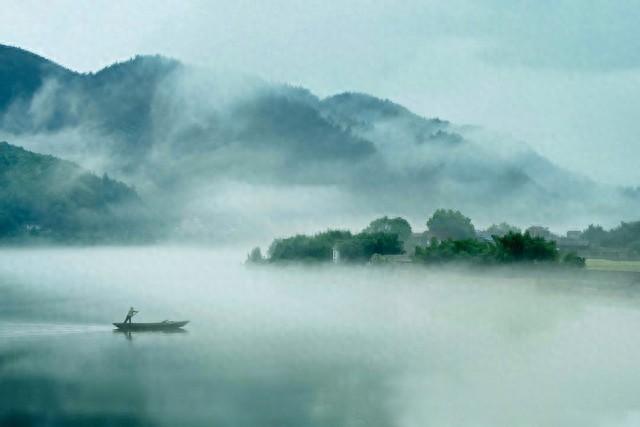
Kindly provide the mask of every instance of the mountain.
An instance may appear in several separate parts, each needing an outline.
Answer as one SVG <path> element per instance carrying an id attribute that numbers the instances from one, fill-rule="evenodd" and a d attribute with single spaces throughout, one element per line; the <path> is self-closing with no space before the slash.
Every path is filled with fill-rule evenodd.
<path id="1" fill-rule="evenodd" d="M 77 74 L 51 61 L 32 53 L 15 47 L 0 45 L 0 87 L 0 110 L 4 110 L 12 104 L 20 100 L 29 101 L 41 87 L 47 79 L 55 78 L 65 81 Z"/>
<path id="2" fill-rule="evenodd" d="M 20 239 L 28 237 L 68 242 L 118 241 L 143 239 L 145 234 L 141 215 L 144 209 L 139 198 L 133 189 L 106 176 L 100 178 L 82 169 L 73 163 L 50 156 L 37 154 L 0 141 L 0 239 Z"/>
<path id="3" fill-rule="evenodd" d="M 135 184 L 145 201 L 176 223 L 178 234 L 233 235 L 242 232 L 271 234 L 271 229 L 280 225 L 302 229 L 324 223 L 362 222 L 364 218 L 379 214 L 398 214 L 420 223 L 437 207 L 456 207 L 482 223 L 507 220 L 522 225 L 541 223 L 560 226 L 580 225 L 595 221 L 609 223 L 634 215 L 640 205 L 639 197 L 616 188 L 603 186 L 558 167 L 521 142 L 508 140 L 477 127 L 463 126 L 435 118 L 425 118 L 396 103 L 360 93 L 344 93 L 322 99 L 303 88 L 271 83 L 251 76 L 231 75 L 188 65 L 160 56 L 140 56 L 89 74 L 76 73 L 18 48 L 0 48 L 0 94 L 0 136 L 14 144 L 74 161 L 83 166 Z"/>

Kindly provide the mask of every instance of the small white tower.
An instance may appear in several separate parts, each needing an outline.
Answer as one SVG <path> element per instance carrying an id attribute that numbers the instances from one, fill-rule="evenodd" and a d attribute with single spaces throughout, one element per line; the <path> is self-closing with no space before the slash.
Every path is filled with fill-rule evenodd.
<path id="1" fill-rule="evenodd" d="M 333 263 L 339 263 L 340 258 L 340 254 L 339 250 L 335 245 L 332 249 L 332 259 Z"/>

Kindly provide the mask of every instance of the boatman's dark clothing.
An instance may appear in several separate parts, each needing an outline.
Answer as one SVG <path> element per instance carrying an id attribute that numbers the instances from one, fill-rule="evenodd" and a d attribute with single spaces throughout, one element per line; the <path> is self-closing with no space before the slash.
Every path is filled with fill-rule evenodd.
<path id="1" fill-rule="evenodd" d="M 132 308 L 131 307 L 126 316 L 124 323 L 131 323 L 132 321 L 132 317 L 139 311 L 137 311 Z"/>

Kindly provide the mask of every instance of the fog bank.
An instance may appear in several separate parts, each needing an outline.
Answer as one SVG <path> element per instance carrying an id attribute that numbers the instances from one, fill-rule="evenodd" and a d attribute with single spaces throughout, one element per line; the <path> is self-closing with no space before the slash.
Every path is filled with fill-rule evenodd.
<path id="1" fill-rule="evenodd" d="M 0 378 L 15 381 L 15 374 L 45 378 L 62 405 L 53 409 L 54 416 L 67 416 L 71 410 L 64 403 L 76 402 L 78 410 L 107 417 L 116 410 L 164 426 L 182 418 L 197 426 L 215 421 L 223 425 L 354 425 L 565 426 L 625 426 L 637 423 L 640 346 L 635 336 L 640 324 L 635 287 L 576 276 L 538 276 L 507 273 L 483 275 L 418 268 L 339 267 L 248 268 L 242 265 L 243 252 L 158 247 L 73 249 L 0 250 L 0 286 L 3 292 L 1 329 L 13 327 L 14 335 L 0 343 L 2 354 L 13 354 L 0 371 Z M 191 319 L 187 335 L 134 335 L 131 341 L 111 332 L 109 322 L 120 321 L 130 304 L 140 310 L 138 320 Z M 136 395 L 145 401 L 145 411 L 123 405 L 118 393 L 102 402 L 89 390 L 113 387 L 126 372 Z M 5 391 L 5 408 L 19 412 L 39 403 Z M 52 325 L 49 334 L 19 336 L 32 323 Z M 74 334 L 61 334 L 60 325 L 75 325 Z M 176 399 L 179 392 L 191 395 L 189 406 Z M 46 349 L 50 357 L 43 363 L 36 354 Z M 34 385 L 18 382 L 18 386 L 27 391 Z M 112 381 L 97 372 L 111 372 Z M 63 389 L 63 384 L 75 384 L 73 389 Z M 98 369 L 89 375 L 83 367 Z"/>

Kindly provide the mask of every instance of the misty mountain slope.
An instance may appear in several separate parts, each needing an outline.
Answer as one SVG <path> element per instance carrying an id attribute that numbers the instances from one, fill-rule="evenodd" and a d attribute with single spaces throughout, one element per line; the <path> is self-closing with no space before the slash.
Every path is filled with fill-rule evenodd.
<path id="1" fill-rule="evenodd" d="M 326 98 L 321 103 L 323 113 L 333 120 L 348 126 L 353 133 L 374 142 L 378 150 L 385 152 L 388 162 L 398 161 L 396 165 L 400 171 L 412 166 L 418 170 L 429 171 L 438 170 L 438 175 L 464 183 L 486 184 L 486 191 L 493 193 L 500 192 L 512 200 L 517 199 L 517 191 L 522 190 L 532 193 L 534 200 L 566 204 L 566 199 L 592 197 L 599 184 L 563 169 L 537 153 L 526 144 L 470 126 L 459 126 L 443 120 L 424 118 L 393 102 L 358 93 L 344 93 Z"/>
<path id="2" fill-rule="evenodd" d="M 290 99 L 277 93 L 271 93 L 258 96 L 253 100 L 240 106 L 234 111 L 234 115 L 246 121 L 247 125 L 236 136 L 238 140 L 247 141 L 278 149 L 285 146 L 285 151 L 297 160 L 308 161 L 315 159 L 357 160 L 366 157 L 375 151 L 374 145 L 367 140 L 358 138 L 323 118 L 318 110 L 313 108 L 305 103 Z"/>
<path id="3" fill-rule="evenodd" d="M 35 109 L 47 109 L 50 114 L 37 121 L 25 122 L 25 127 L 16 131 L 32 131 L 34 126 L 39 125 L 48 130 L 74 125 L 81 121 L 89 120 L 104 121 L 104 125 L 112 131 L 120 127 L 124 129 L 137 130 L 146 124 L 139 119 L 148 116 L 153 94 L 163 78 L 181 65 L 176 61 L 159 56 L 138 56 L 130 60 L 109 66 L 96 73 L 81 74 L 67 69 L 42 57 L 19 48 L 0 45 L 0 109 L 4 116 L 8 113 L 7 109 L 17 103 L 14 108 L 24 108 L 20 113 L 30 116 L 37 116 Z M 55 114 L 64 115 L 56 120 Z M 46 100 L 47 105 L 39 105 Z M 39 94 L 42 99 L 35 99 Z"/>
<path id="4" fill-rule="evenodd" d="M 14 64 L 6 68 L 6 79 L 0 80 L 0 92 L 11 93 L 12 97 L 6 99 L 7 107 L 0 110 L 0 125 L 8 134 L 7 139 L 15 140 L 14 135 L 41 135 L 55 133 L 73 132 L 75 137 L 81 138 L 88 135 L 82 146 L 89 155 L 102 151 L 117 158 L 118 166 L 124 169 L 131 168 L 146 154 L 150 144 L 149 130 L 153 127 L 150 121 L 152 101 L 156 90 L 161 86 L 163 79 L 179 66 L 178 62 L 157 56 L 137 57 L 125 62 L 112 65 L 96 73 L 83 74 L 72 72 L 22 50 L 13 48 L 5 48 L 0 53 L 0 64 Z M 30 76 L 29 85 L 23 83 L 25 75 Z"/>
<path id="5" fill-rule="evenodd" d="M 519 148 L 520 157 L 510 155 L 501 150 L 496 150 L 467 136 L 463 128 L 439 119 L 429 119 L 416 115 L 404 107 L 387 100 L 382 100 L 369 95 L 356 93 L 344 93 L 321 100 L 321 110 L 329 119 L 348 127 L 352 133 L 373 142 L 390 170 L 397 175 L 411 174 L 411 181 L 420 181 L 422 186 L 438 193 L 437 187 L 445 187 L 450 190 L 456 185 L 466 187 L 466 200 L 485 199 L 490 195 L 503 195 L 510 199 L 518 198 L 517 191 L 524 191 L 540 200 L 554 198 L 554 191 L 538 184 L 537 174 L 528 174 L 522 167 L 523 159 L 530 150 Z M 463 188 L 453 192 L 459 195 Z M 493 197 L 494 202 L 499 197 Z"/>
<path id="6" fill-rule="evenodd" d="M 104 132 L 118 132 L 135 144 L 150 144 L 147 133 L 152 124 L 151 120 L 154 97 L 157 89 L 172 72 L 181 66 L 178 62 L 158 56 L 139 56 L 129 61 L 112 65 L 96 73 L 84 76 L 78 86 L 72 89 L 72 95 L 80 97 L 80 102 L 90 108 L 84 111 L 81 120 L 86 121 L 92 121 Z"/>
<path id="7" fill-rule="evenodd" d="M 140 238 L 143 234 L 140 221 L 144 209 L 136 192 L 124 184 L 104 176 L 100 178 L 82 169 L 73 163 L 50 156 L 37 154 L 0 141 L 0 238 L 41 237 L 64 241 L 125 240 Z"/>
<path id="8" fill-rule="evenodd" d="M 55 63 L 35 54 L 19 48 L 4 45 L 0 45 L 0 111 L 4 110 L 17 101 L 21 100 L 28 102 L 41 87 L 46 80 L 51 78 L 68 79 L 77 74 Z"/>
<path id="9" fill-rule="evenodd" d="M 366 94 L 356 93 L 343 93 L 323 99 L 320 104 L 321 111 L 333 121 L 363 133 L 375 126 L 382 126 L 386 124 L 396 123 L 398 128 L 403 128 L 414 137 L 416 143 L 424 143 L 430 140 L 435 141 L 445 142 L 449 123 L 438 119 L 429 119 L 418 116 L 402 106 L 387 100 L 383 100 Z M 459 139 L 451 132 L 452 137 L 449 142 L 455 143 Z"/>
<path id="10" fill-rule="evenodd" d="M 0 111 L 0 136 L 39 152 L 50 153 L 135 184 L 145 201 L 178 222 L 234 221 L 231 230 L 262 221 L 275 223 L 284 217 L 306 223 L 317 215 L 329 221 L 320 211 L 326 208 L 343 223 L 345 218 L 394 213 L 422 222 L 429 212 L 441 206 L 461 209 L 480 222 L 509 221 L 521 223 L 562 223 L 627 218 L 640 206 L 638 199 L 624 195 L 617 189 L 599 185 L 561 169 L 526 146 L 479 129 L 419 116 L 401 105 L 365 94 L 345 93 L 321 99 L 306 89 L 270 83 L 253 77 L 230 75 L 187 65 L 159 56 L 141 56 L 86 75 L 44 67 L 39 88 L 16 95 L 12 103 Z M 6 93 L 9 87 L 20 87 L 20 76 L 9 73 L 0 83 Z M 315 201 L 298 203 L 301 192 Z M 264 217 L 254 215 L 262 209 L 266 209 Z"/>

